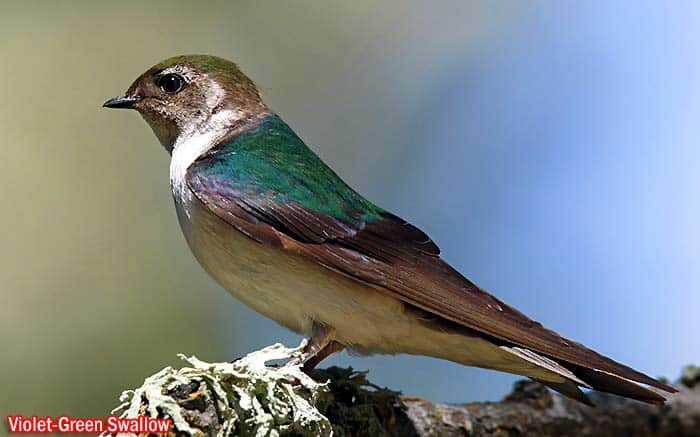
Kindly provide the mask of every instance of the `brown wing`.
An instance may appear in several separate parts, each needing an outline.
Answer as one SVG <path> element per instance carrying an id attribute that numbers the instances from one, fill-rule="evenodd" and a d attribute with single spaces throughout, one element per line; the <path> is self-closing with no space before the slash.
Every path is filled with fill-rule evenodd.
<path id="1" fill-rule="evenodd" d="M 310 210 L 295 202 L 281 202 L 270 197 L 238 192 L 234 195 L 206 189 L 207 181 L 191 173 L 187 178 L 196 196 L 218 216 L 251 238 L 262 243 L 272 244 L 310 259 L 328 268 L 358 280 L 411 305 L 484 334 L 503 343 L 524 347 L 554 359 L 563 360 L 580 371 L 587 371 L 591 378 L 598 378 L 600 385 L 626 379 L 643 383 L 674 393 L 673 388 L 631 368 L 606 357 L 576 342 L 564 338 L 479 288 L 440 258 L 438 248 L 427 235 L 414 226 L 391 214 L 384 214 L 382 220 L 372 223 L 361 222 L 347 223 L 318 212 Z M 659 401 L 652 397 L 649 401 Z"/>
<path id="2" fill-rule="evenodd" d="M 280 236 L 285 248 L 313 259 L 321 264 L 370 284 L 405 302 L 492 337 L 527 348 L 550 357 L 657 387 L 667 391 L 674 391 L 670 387 L 629 367 L 608 358 L 574 341 L 564 338 L 479 288 L 438 257 L 410 253 L 406 247 L 394 247 L 384 250 L 399 252 L 403 257 L 394 259 L 390 262 L 363 255 L 353 248 L 377 244 L 379 236 L 373 232 L 373 225 L 368 225 L 365 229 L 352 238 L 315 245 L 300 243 L 285 236 Z M 383 224 L 385 230 L 390 230 L 391 226 Z M 365 237 L 365 232 L 372 233 L 371 237 Z M 392 226 L 403 226 L 400 222 Z"/>

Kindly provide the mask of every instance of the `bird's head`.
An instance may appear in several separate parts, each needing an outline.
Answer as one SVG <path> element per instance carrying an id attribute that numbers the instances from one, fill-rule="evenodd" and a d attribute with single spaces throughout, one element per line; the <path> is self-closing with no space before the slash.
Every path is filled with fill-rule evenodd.
<path id="1" fill-rule="evenodd" d="M 171 153 L 175 142 L 180 135 L 190 135 L 212 129 L 223 129 L 236 121 L 263 112 L 266 108 L 255 85 L 234 63 L 218 57 L 205 55 L 188 55 L 170 58 L 154 66 L 137 78 L 125 93 L 105 102 L 103 107 L 136 109 L 148 123 L 164 147 Z"/>

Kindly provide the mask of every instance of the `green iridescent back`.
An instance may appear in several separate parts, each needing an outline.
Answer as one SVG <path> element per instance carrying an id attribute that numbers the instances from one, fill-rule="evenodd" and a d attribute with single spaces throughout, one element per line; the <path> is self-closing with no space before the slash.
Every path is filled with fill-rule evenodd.
<path id="1" fill-rule="evenodd" d="M 351 188 L 311 150 L 278 115 L 270 114 L 259 125 L 244 132 L 228 143 L 217 147 L 204 159 L 193 164 L 188 172 L 196 172 L 199 179 L 203 178 L 207 183 L 192 187 L 195 191 L 205 189 L 223 197 L 264 197 L 279 202 L 295 202 L 313 211 L 350 223 L 379 221 L 385 211 L 367 200 Z"/>

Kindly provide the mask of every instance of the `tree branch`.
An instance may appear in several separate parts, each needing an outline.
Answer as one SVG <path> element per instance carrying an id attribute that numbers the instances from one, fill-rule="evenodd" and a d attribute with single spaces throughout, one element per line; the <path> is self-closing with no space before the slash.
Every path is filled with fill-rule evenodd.
<path id="1" fill-rule="evenodd" d="M 167 368 L 146 379 L 142 387 L 124 392 L 121 398 L 122 403 L 114 412 L 124 417 L 143 415 L 173 418 L 173 433 L 179 435 L 216 436 L 242 435 L 317 436 L 399 436 L 403 437 L 492 436 L 610 436 L 633 435 L 637 437 L 654 436 L 700 436 L 700 367 L 688 366 L 677 386 L 681 390 L 662 406 L 649 405 L 602 393 L 590 393 L 596 408 L 588 407 L 549 391 L 539 383 L 519 380 L 502 402 L 480 402 L 460 405 L 433 403 L 421 399 L 402 396 L 397 392 L 381 388 L 367 381 L 367 373 L 334 367 L 314 371 L 309 378 L 298 366 L 270 365 L 301 355 L 301 348 L 289 349 L 279 344 L 252 353 L 232 363 L 205 363 L 193 357 L 184 359 L 191 365 L 178 370 Z"/>

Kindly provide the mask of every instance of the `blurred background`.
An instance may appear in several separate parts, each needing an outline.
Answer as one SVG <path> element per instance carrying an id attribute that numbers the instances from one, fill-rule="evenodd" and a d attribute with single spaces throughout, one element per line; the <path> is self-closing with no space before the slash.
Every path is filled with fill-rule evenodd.
<path id="1" fill-rule="evenodd" d="M 232 59 L 259 84 L 266 100 L 351 185 L 377 203 L 425 229 L 441 247 L 445 258 L 475 282 L 552 328 L 650 374 L 675 378 L 683 364 L 700 362 L 700 205 L 700 122 L 700 44 L 698 3 L 586 2 L 340 2 L 60 2 L 4 1 L 0 9 L 0 200 L 0 414 L 104 416 L 116 403 L 120 392 L 167 365 L 179 365 L 178 351 L 212 361 L 228 360 L 274 342 L 295 345 L 301 339 L 239 304 L 203 272 L 189 252 L 176 220 L 168 182 L 168 156 L 137 112 L 102 110 L 101 102 L 124 91 L 135 77 L 160 60 L 177 54 L 208 53 Z M 369 370 L 374 383 L 437 401 L 497 400 L 507 392 L 516 377 L 421 357 L 351 357 L 343 352 L 327 363 Z"/>

